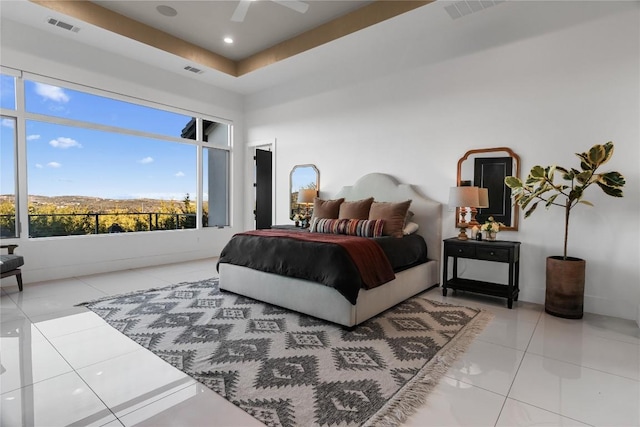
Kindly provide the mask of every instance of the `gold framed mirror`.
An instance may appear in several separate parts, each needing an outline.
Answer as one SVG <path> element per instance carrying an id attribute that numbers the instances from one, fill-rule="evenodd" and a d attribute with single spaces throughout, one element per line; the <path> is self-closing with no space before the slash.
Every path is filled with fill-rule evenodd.
<path id="1" fill-rule="evenodd" d="M 518 231 L 518 221 L 519 213 L 517 204 L 512 203 L 511 196 L 511 189 L 505 185 L 504 180 L 505 176 L 513 176 L 520 177 L 520 157 L 507 147 L 498 147 L 494 148 L 475 149 L 467 151 L 463 157 L 459 159 L 457 166 L 457 186 L 470 185 L 489 189 L 489 208 L 479 208 L 476 218 L 480 224 L 484 223 L 489 216 L 493 216 L 496 221 L 504 223 L 506 227 L 501 227 L 502 230 Z M 460 227 L 460 209 L 456 207 L 456 214 L 455 219 L 456 227 Z"/>
<path id="2" fill-rule="evenodd" d="M 311 164 L 302 164 L 293 167 L 290 173 L 290 219 L 295 213 L 299 213 L 301 209 L 308 209 L 308 205 L 302 205 L 298 202 L 298 198 L 300 190 L 311 189 L 315 190 L 315 194 L 317 195 L 319 190 L 319 180 L 320 176 L 319 171 L 315 165 Z"/>

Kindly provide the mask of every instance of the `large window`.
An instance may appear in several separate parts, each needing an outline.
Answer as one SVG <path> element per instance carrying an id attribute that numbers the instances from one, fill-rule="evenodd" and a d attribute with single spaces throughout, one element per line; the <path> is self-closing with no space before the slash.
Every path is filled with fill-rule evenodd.
<path id="1" fill-rule="evenodd" d="M 25 108 L 27 112 L 45 115 L 60 118 L 129 130 L 175 137 L 181 137 L 182 131 L 192 123 L 192 117 L 185 115 L 122 101 L 106 97 L 34 81 L 25 80 Z"/>
<path id="2" fill-rule="evenodd" d="M 30 237 L 41 237 L 183 229 L 212 226 L 225 226 L 229 224 L 228 180 L 230 151 L 230 125 L 201 115 L 162 108 L 140 101 L 132 102 L 121 96 L 110 95 L 68 84 L 58 85 L 56 81 L 16 78 L 14 92 L 24 90 L 24 142 L 25 146 L 28 198 L 27 228 Z M 5 180 L 5 157 L 14 159 L 20 154 L 9 150 L 9 130 L 14 128 L 13 141 L 20 123 L 3 116 L 2 151 L 2 196 L 16 194 L 16 184 Z M 9 229 L 10 218 L 2 216 L 3 233 Z M 3 113 L 6 106 L 3 87 Z M 202 176 L 202 186 L 198 182 L 198 176 Z"/>
<path id="3" fill-rule="evenodd" d="M 6 238 L 18 236 L 17 220 L 16 213 L 17 200 L 16 171 L 16 119 L 13 117 L 1 116 L 0 141 L 0 237 Z"/>
<path id="4" fill-rule="evenodd" d="M 14 76 L 2 73 L 0 76 L 0 108 L 5 109 L 12 110 L 16 110 L 16 99 L 15 80 Z"/>
<path id="5" fill-rule="evenodd" d="M 17 213 L 17 158 L 16 154 L 17 144 L 17 136 L 16 131 L 17 127 L 16 104 L 16 77 L 3 72 L 0 76 L 0 117 L 0 238 L 18 237 L 19 231 Z"/>

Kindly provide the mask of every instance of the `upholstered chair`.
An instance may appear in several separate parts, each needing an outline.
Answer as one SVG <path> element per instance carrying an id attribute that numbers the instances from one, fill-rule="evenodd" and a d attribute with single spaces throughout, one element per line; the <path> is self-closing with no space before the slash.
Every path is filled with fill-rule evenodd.
<path id="1" fill-rule="evenodd" d="M 14 251 L 19 245 L 11 245 L 1 245 L 2 250 L 7 248 L 8 254 L 0 254 L 0 271 L 1 273 L 0 278 L 3 278 L 15 275 L 17 280 L 20 293 L 23 289 L 23 286 L 20 267 L 24 264 L 24 258 L 20 255 L 14 254 Z"/>

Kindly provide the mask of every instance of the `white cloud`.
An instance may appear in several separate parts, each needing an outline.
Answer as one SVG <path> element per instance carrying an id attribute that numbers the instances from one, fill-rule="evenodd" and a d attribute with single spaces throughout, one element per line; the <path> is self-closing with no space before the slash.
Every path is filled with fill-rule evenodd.
<path id="1" fill-rule="evenodd" d="M 43 165 L 38 163 L 34 166 L 39 169 L 43 168 Z"/>
<path id="2" fill-rule="evenodd" d="M 53 100 L 51 101 L 61 102 L 65 103 L 69 101 L 69 97 L 62 88 L 55 86 L 40 83 L 36 83 L 35 89 L 36 93 L 46 99 Z"/>
<path id="3" fill-rule="evenodd" d="M 59 137 L 55 139 L 50 141 L 49 143 L 52 147 L 57 148 L 65 149 L 73 147 L 82 148 L 82 145 L 75 140 L 71 138 L 63 137 Z"/>
<path id="4" fill-rule="evenodd" d="M 138 159 L 138 163 L 144 164 L 148 164 L 153 162 L 154 160 L 153 158 L 148 156 L 148 157 L 143 158 L 139 160 Z"/>
<path id="5" fill-rule="evenodd" d="M 185 175 L 184 173 L 180 171 L 181 172 L 178 172 L 174 175 L 177 177 L 184 177 Z"/>
<path id="6" fill-rule="evenodd" d="M 13 129 L 15 125 L 15 121 L 12 119 L 4 118 L 3 120 L 2 118 L 1 125 L 3 127 L 11 128 Z"/>
<path id="7" fill-rule="evenodd" d="M 28 135 L 26 139 L 27 139 L 27 141 L 37 140 L 40 139 L 41 135 L 35 134 L 31 135 Z"/>
<path id="8" fill-rule="evenodd" d="M 53 168 L 60 168 L 62 165 L 60 163 L 56 162 L 51 162 L 47 163 L 47 166 Z"/>

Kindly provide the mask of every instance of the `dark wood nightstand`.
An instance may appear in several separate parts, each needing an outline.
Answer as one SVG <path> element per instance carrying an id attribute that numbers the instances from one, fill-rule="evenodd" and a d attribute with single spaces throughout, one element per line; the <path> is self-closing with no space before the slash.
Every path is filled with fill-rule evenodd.
<path id="1" fill-rule="evenodd" d="M 512 241 L 490 241 L 460 240 L 456 238 L 444 239 L 444 254 L 442 287 L 443 296 L 447 296 L 447 289 L 461 290 L 507 298 L 508 302 L 508 308 L 512 309 L 513 301 L 518 301 L 519 287 L 519 276 L 520 242 Z M 509 276 L 507 285 L 458 277 L 458 258 L 462 258 L 505 263 L 509 263 Z M 453 257 L 453 277 L 448 280 L 448 265 L 449 257 Z"/>

